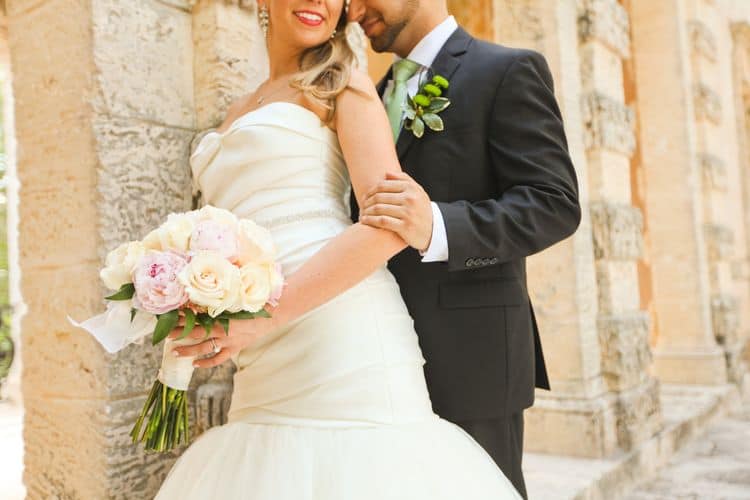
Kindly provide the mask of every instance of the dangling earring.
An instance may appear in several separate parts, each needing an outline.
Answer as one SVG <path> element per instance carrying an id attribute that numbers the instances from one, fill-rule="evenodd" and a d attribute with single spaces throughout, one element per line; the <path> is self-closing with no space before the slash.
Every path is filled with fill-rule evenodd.
<path id="1" fill-rule="evenodd" d="M 263 33 L 264 37 L 267 37 L 268 33 L 269 21 L 269 14 L 267 6 L 263 5 L 259 10 L 259 14 L 258 12 L 260 26 Z"/>
<path id="2" fill-rule="evenodd" d="M 346 20 L 348 12 L 351 0 L 345 0 L 344 9 L 344 17 Z M 331 39 L 335 38 L 337 31 L 335 28 L 334 31 L 331 36 Z"/>

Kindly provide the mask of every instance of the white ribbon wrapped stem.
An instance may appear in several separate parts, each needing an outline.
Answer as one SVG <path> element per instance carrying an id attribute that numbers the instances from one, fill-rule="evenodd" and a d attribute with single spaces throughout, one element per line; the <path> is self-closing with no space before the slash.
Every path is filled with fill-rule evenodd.
<path id="1" fill-rule="evenodd" d="M 188 337 L 181 340 L 166 338 L 164 342 L 164 346 L 161 366 L 158 375 L 158 380 L 166 386 L 179 390 L 187 390 L 195 367 L 192 366 L 193 360 L 198 356 L 174 356 L 172 352 L 175 347 L 179 346 L 194 345 L 202 342 L 205 340 Z"/>

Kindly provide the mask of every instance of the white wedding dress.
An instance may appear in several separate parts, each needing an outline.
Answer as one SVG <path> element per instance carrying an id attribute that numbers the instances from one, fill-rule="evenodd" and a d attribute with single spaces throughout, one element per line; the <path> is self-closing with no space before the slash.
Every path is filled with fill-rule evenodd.
<path id="1" fill-rule="evenodd" d="M 237 367 L 227 424 L 209 429 L 195 439 L 174 464 L 155 499 L 159 500 L 214 499 L 302 500 L 433 500 L 516 499 L 521 497 L 486 452 L 459 427 L 433 414 L 423 374 L 423 360 L 413 325 L 393 276 L 384 266 L 356 286 L 240 352 L 233 360 Z M 291 102 L 273 102 L 239 117 L 224 133 L 210 132 L 201 139 L 190 158 L 195 190 L 200 189 L 205 203 L 224 208 L 267 227 L 272 232 L 285 274 L 292 273 L 332 238 L 350 226 L 348 198 L 350 182 L 336 134 L 323 125 L 315 113 Z"/>

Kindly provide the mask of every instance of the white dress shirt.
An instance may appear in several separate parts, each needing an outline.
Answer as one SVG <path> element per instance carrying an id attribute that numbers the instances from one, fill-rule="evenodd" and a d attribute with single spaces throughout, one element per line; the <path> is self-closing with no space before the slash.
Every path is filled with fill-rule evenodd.
<path id="1" fill-rule="evenodd" d="M 449 16 L 422 39 L 411 51 L 407 58 L 420 64 L 426 69 L 430 67 L 439 52 L 458 26 L 454 16 Z M 429 247 L 424 253 L 420 252 L 422 256 L 422 262 L 432 262 L 447 261 L 449 256 L 447 237 L 444 220 L 439 208 L 435 202 L 431 202 L 433 218 L 432 237 Z M 414 96 L 419 89 L 419 81 L 422 71 L 418 71 L 414 76 L 407 81 L 407 88 L 409 96 Z M 383 94 L 384 101 L 392 91 L 394 83 L 390 79 Z M 400 56 L 395 56 L 395 61 L 399 60 Z"/>

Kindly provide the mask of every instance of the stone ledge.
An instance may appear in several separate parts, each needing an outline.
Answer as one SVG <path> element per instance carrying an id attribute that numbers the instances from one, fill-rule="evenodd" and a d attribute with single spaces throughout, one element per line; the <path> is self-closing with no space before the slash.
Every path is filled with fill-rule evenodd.
<path id="1" fill-rule="evenodd" d="M 585 459 L 535 453 L 525 453 L 523 466 L 529 498 L 543 498 L 547 500 L 610 500 L 621 498 L 638 484 L 654 477 L 683 446 L 702 435 L 712 422 L 728 413 L 730 409 L 739 405 L 743 397 L 750 398 L 750 375 L 746 375 L 744 386 L 729 385 L 719 386 L 686 386 L 661 384 L 661 409 L 664 421 L 664 428 L 653 437 L 639 445 L 637 449 L 605 459 Z"/>

